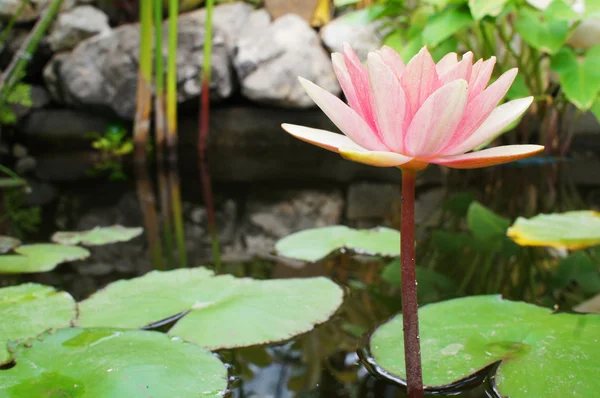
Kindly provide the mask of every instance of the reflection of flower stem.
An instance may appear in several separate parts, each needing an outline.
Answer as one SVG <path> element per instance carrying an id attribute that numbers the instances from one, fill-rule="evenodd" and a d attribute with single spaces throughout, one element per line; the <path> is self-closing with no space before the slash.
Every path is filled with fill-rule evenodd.
<path id="1" fill-rule="evenodd" d="M 199 147 L 200 170 L 205 204 L 207 209 L 207 218 L 209 231 L 212 245 L 213 259 L 216 269 L 220 269 L 220 249 L 218 233 L 216 222 L 213 196 L 210 176 L 206 159 L 206 153 L 209 129 L 210 97 L 211 65 L 212 37 L 212 12 L 214 4 L 214 0 L 206 0 L 206 7 L 205 37 L 204 46 L 204 61 L 202 71 L 203 75 L 201 97 L 201 104 L 199 126 L 200 130 L 198 139 Z"/>
<path id="2" fill-rule="evenodd" d="M 166 252 L 167 266 L 172 269 L 175 263 L 173 241 L 173 228 L 171 214 L 172 210 L 171 205 L 171 196 L 170 198 L 171 191 L 169 181 L 164 169 L 162 162 L 158 162 L 158 180 L 159 186 L 160 204 L 163 222 L 163 229 L 165 242 L 164 243 Z"/>
<path id="3" fill-rule="evenodd" d="M 153 268 L 163 270 L 165 269 L 163 257 L 159 229 L 158 219 L 156 209 L 156 201 L 152 189 L 148 173 L 143 163 L 138 163 L 135 168 L 136 176 L 137 193 L 144 220 L 148 244 L 150 249 Z M 141 274 L 147 273 L 151 269 L 140 269 L 137 271 Z"/>
<path id="4" fill-rule="evenodd" d="M 402 308 L 405 357 L 408 394 L 409 398 L 419 398 L 423 396 L 420 344 L 419 343 L 418 308 L 415 257 L 414 224 L 414 208 L 416 171 L 404 169 L 402 173 L 402 201 L 401 224 L 401 264 L 402 286 Z"/>

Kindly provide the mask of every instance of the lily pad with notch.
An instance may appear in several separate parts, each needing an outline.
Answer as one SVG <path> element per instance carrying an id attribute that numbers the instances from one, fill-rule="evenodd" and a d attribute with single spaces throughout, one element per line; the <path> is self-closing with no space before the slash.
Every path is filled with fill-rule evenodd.
<path id="1" fill-rule="evenodd" d="M 51 271 L 57 266 L 62 263 L 85 259 L 91 255 L 87 249 L 79 247 L 54 244 L 31 244 L 17 247 L 14 251 L 17 254 L 8 254 L 0 256 L 0 274 L 5 273 L 33 273 Z"/>
<path id="2" fill-rule="evenodd" d="M 498 365 L 492 381 L 494 389 L 499 396 L 508 396 L 512 398 L 539 397 L 594 396 L 600 388 L 600 381 L 598 377 L 600 350 L 600 316 L 562 313 L 553 314 L 551 310 L 526 303 L 504 300 L 499 296 L 473 296 L 424 306 L 419 310 L 423 368 L 423 380 L 426 390 L 440 392 L 449 391 L 459 384 Z M 402 318 L 397 316 L 377 329 L 371 337 L 370 346 L 372 358 L 385 376 L 402 382 L 405 378 L 405 366 L 402 343 L 403 339 Z"/>
<path id="3" fill-rule="evenodd" d="M 143 232 L 143 228 L 139 227 L 130 228 L 119 225 L 115 225 L 107 227 L 96 227 L 90 230 L 84 231 L 64 231 L 53 233 L 51 240 L 56 243 L 64 245 L 76 245 L 80 244 L 86 246 L 97 246 L 120 242 L 126 242 L 140 236 Z"/>
<path id="4" fill-rule="evenodd" d="M 312 330 L 315 325 L 325 322 L 332 316 L 343 301 L 343 291 L 338 285 L 326 278 L 285 279 L 277 280 L 256 280 L 248 278 L 236 278 L 230 275 L 215 275 L 207 268 L 197 268 L 163 272 L 155 271 L 138 278 L 115 282 L 80 303 L 79 314 L 76 324 L 81 327 L 102 327 L 139 328 L 168 319 L 176 322 L 168 333 L 210 349 L 218 349 L 256 345 L 286 340 L 296 335 Z"/>
<path id="5" fill-rule="evenodd" d="M 15 340 L 27 339 L 38 335 L 49 329 L 68 327 L 76 315 L 76 304 L 72 297 L 66 292 L 59 292 L 50 286 L 28 283 L 22 285 L 0 288 L 0 318 L 2 322 L 0 328 L 0 364 L 7 363 L 12 358 L 6 348 L 8 340 Z"/>
<path id="6" fill-rule="evenodd" d="M 507 230 L 507 235 L 517 243 L 522 246 L 545 246 L 557 248 L 564 248 L 572 250 L 582 249 L 600 244 L 600 212 L 592 211 L 570 211 L 564 213 L 540 214 L 529 219 L 519 217 L 511 227 Z"/>
<path id="7" fill-rule="evenodd" d="M 66 328 L 53 333 L 46 333 L 39 338 L 10 345 L 16 365 L 8 370 L 0 370 L 0 397 L 40 397 L 44 396 L 61 397 L 131 398 L 140 397 L 223 397 L 227 387 L 227 369 L 215 355 L 195 345 L 159 332 L 135 330 Z"/>
<path id="8" fill-rule="evenodd" d="M 277 253 L 284 257 L 310 262 L 315 262 L 323 259 L 333 253 L 345 250 L 359 254 L 375 255 L 386 257 L 395 257 L 400 255 L 400 234 L 397 230 L 381 227 L 368 230 L 358 230 L 343 226 L 330 226 L 321 228 L 309 229 L 292 234 L 278 241 L 275 247 Z"/>

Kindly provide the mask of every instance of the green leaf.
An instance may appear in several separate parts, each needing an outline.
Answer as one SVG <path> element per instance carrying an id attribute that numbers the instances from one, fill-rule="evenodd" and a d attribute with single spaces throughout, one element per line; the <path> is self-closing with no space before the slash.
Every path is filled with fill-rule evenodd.
<path id="1" fill-rule="evenodd" d="M 517 74 L 517 75 L 513 83 L 509 89 L 506 96 L 508 100 L 512 100 L 527 97 L 532 95 L 529 90 L 526 84 L 523 74 Z"/>
<path id="2" fill-rule="evenodd" d="M 460 255 L 467 249 L 478 249 L 478 242 L 471 236 L 467 234 L 437 230 L 432 232 L 432 238 L 433 242 L 438 249 L 445 254 Z"/>
<path id="3" fill-rule="evenodd" d="M 576 21 L 581 19 L 581 16 L 573 10 L 573 7 L 564 0 L 553 0 L 550 4 L 544 11 L 545 16 L 550 20 L 559 20 Z"/>
<path id="4" fill-rule="evenodd" d="M 579 59 L 572 49 L 565 47 L 552 58 L 551 65 L 552 70 L 558 74 L 562 89 L 566 97 L 570 101 L 581 110 L 585 111 L 591 108 L 597 100 L 600 89 L 600 68 L 597 67 L 600 62 L 600 46 L 596 46 L 588 50 L 584 58 Z"/>
<path id="5" fill-rule="evenodd" d="M 570 26 L 569 22 L 561 19 L 555 20 L 551 20 L 547 18 L 541 18 L 543 14 L 541 12 L 526 8 L 520 8 L 517 19 L 515 22 L 515 28 L 522 37 L 524 41 L 536 49 L 551 54 L 555 54 L 562 48 L 568 37 Z"/>
<path id="6" fill-rule="evenodd" d="M 600 98 L 597 98 L 590 109 L 590 110 L 594 115 L 599 122 L 600 120 Z"/>
<path id="7" fill-rule="evenodd" d="M 470 192 L 463 192 L 465 193 L 456 194 L 452 196 L 447 199 L 443 206 L 445 210 L 450 212 L 454 215 L 458 217 L 465 217 L 471 204 L 475 199 L 474 195 Z"/>
<path id="8" fill-rule="evenodd" d="M 75 323 L 81 327 L 104 327 L 137 328 L 144 327 L 189 311 L 171 329 L 169 333 L 208 348 L 215 349 L 247 346 L 285 340 L 313 329 L 314 325 L 325 322 L 342 303 L 343 293 L 339 286 L 325 278 L 270 280 L 265 281 L 246 278 L 235 278 L 230 275 L 214 276 L 212 272 L 204 268 L 197 268 L 163 272 L 155 271 L 138 278 L 113 283 L 79 304 L 79 317 Z"/>
<path id="9" fill-rule="evenodd" d="M 474 201 L 470 206 L 467 215 L 467 222 L 470 230 L 476 238 L 482 241 L 493 241 L 505 236 L 507 228 L 511 225 L 508 219 L 499 216 L 478 202 Z"/>
<path id="10" fill-rule="evenodd" d="M 507 235 L 517 243 L 522 246 L 545 246 L 559 248 L 565 248 L 573 250 L 582 249 L 600 244 L 600 213 L 593 211 L 569 211 L 571 212 L 548 214 L 540 214 L 530 219 L 519 217 L 511 227 L 507 230 Z"/>
<path id="11" fill-rule="evenodd" d="M 437 46 L 438 44 L 451 37 L 458 32 L 473 25 L 474 21 L 467 9 L 460 7 L 452 7 L 445 9 L 441 12 L 432 16 L 423 31 L 423 39 L 426 44 L 433 46 Z"/>
<path id="12" fill-rule="evenodd" d="M 16 367 L 0 371 L 0 395 L 4 397 L 77 397 L 111 398 L 180 397 L 223 397 L 227 386 L 227 370 L 217 357 L 200 347 L 158 332 L 133 330 L 127 331 L 112 329 L 86 329 L 68 328 L 44 335 L 39 339 L 21 343 L 13 346 Z"/>
<path id="13" fill-rule="evenodd" d="M 57 232 L 52 236 L 51 240 L 56 243 L 64 245 L 76 245 L 81 244 L 87 246 L 96 246 L 119 242 L 126 242 L 136 237 L 140 236 L 143 232 L 143 228 L 139 227 L 131 228 L 124 227 L 120 225 L 116 225 L 108 227 L 96 227 L 93 229 L 87 231 L 65 232 Z"/>
<path id="14" fill-rule="evenodd" d="M 320 260 L 335 252 L 342 250 L 349 250 L 361 254 L 376 255 L 388 257 L 400 256 L 400 233 L 396 230 L 382 227 L 369 230 L 357 230 L 342 226 L 331 226 L 301 231 L 288 236 L 278 241 L 275 247 L 278 254 L 285 257 L 312 262 Z"/>
<path id="15" fill-rule="evenodd" d="M 14 341 L 34 337 L 49 329 L 68 327 L 76 315 L 76 303 L 68 293 L 55 291 L 52 287 L 29 283 L 15 286 L 0 288 L 0 317 L 2 321 L 0 329 L 0 365 L 9 362 L 11 357 L 6 348 L 8 339 Z"/>
<path id="16" fill-rule="evenodd" d="M 509 0 L 469 0 L 469 6 L 474 19 L 476 20 L 480 20 L 487 16 L 495 17 L 501 14 Z"/>
<path id="17" fill-rule="evenodd" d="M 3 254 L 8 252 L 12 250 L 18 246 L 21 245 L 21 241 L 15 238 L 7 236 L 0 236 L 0 254 Z"/>
<path id="18" fill-rule="evenodd" d="M 576 282 L 581 291 L 586 294 L 592 294 L 600 292 L 600 276 L 598 267 L 586 253 L 582 251 L 578 251 L 571 254 L 560 262 L 556 274 L 553 279 L 553 284 L 555 288 L 566 288 L 571 281 Z"/>
<path id="19" fill-rule="evenodd" d="M 18 254 L 0 255 L 0 274 L 5 273 L 33 273 L 50 271 L 58 265 L 62 263 L 84 259 L 90 256 L 90 252 L 85 248 L 52 244 L 33 244 L 29 245 L 24 245 L 17 247 L 14 251 Z"/>
<path id="20" fill-rule="evenodd" d="M 544 397 L 593 397 L 600 388 L 600 380 L 594 370 L 598 368 L 600 316 L 594 315 L 552 314 L 550 310 L 525 303 L 503 300 L 498 296 L 474 296 L 424 306 L 419 310 L 421 347 L 423 367 L 423 381 L 426 388 L 441 390 L 469 377 L 500 360 L 493 382 L 500 395 L 515 398 Z M 398 316 L 377 329 L 370 339 L 371 352 L 377 364 L 387 373 L 405 379 L 402 318 Z"/>

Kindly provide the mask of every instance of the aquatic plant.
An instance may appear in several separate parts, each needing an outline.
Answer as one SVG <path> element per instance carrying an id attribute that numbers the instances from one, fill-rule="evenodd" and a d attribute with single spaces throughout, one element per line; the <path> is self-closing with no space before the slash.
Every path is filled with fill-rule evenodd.
<path id="1" fill-rule="evenodd" d="M 349 44 L 344 44 L 344 54 L 332 53 L 334 68 L 349 105 L 332 94 L 303 78 L 299 79 L 308 94 L 345 135 L 296 125 L 284 124 L 283 128 L 297 138 L 337 153 L 349 160 L 380 167 L 399 167 L 402 171 L 401 258 L 402 268 L 402 306 L 408 391 L 410 397 L 419 397 L 423 394 L 418 325 L 418 312 L 414 246 L 414 202 L 416 173 L 431 163 L 453 168 L 475 168 L 501 164 L 535 155 L 544 149 L 538 145 L 514 145 L 497 147 L 474 152 L 469 152 L 494 137 L 524 113 L 533 101 L 532 97 L 514 100 L 497 107 L 517 76 L 517 69 L 511 69 L 488 87 L 495 62 L 494 58 L 473 63 L 473 54 L 468 52 L 459 61 L 456 53 L 447 54 L 436 64 L 425 46 L 406 66 L 399 54 L 389 47 L 369 53 L 365 69 Z"/>
<path id="2" fill-rule="evenodd" d="M 140 1 L 140 31 L 139 60 L 134 127 L 134 154 L 136 162 L 145 161 L 150 127 L 150 119 L 152 96 L 152 80 L 153 66 L 152 62 L 153 34 L 153 5 L 151 1 Z"/>

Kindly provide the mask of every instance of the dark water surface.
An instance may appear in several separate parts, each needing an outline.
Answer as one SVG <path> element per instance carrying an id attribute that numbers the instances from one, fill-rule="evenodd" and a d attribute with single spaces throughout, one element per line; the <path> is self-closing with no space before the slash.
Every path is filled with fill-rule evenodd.
<path id="1" fill-rule="evenodd" d="M 398 288 L 382 279 L 381 274 L 386 262 L 343 255 L 317 264 L 286 263 L 267 253 L 260 255 L 244 254 L 243 242 L 226 224 L 244 224 L 244 200 L 253 192 L 280 188 L 281 184 L 255 184 L 217 185 L 215 199 L 224 263 L 217 272 L 263 279 L 320 276 L 327 276 L 346 288 L 345 303 L 331 320 L 310 332 L 283 343 L 218 352 L 224 362 L 230 365 L 232 397 L 281 398 L 303 397 L 392 398 L 405 397 L 404 389 L 393 381 L 380 377 L 369 360 L 365 336 L 377 326 L 399 312 L 401 306 Z M 153 177 L 142 184 L 131 174 L 122 182 L 109 182 L 104 178 L 60 185 L 57 198 L 42 208 L 42 223 L 37 230 L 24 233 L 25 242 L 46 241 L 55 230 L 71 230 L 118 223 L 128 226 L 146 225 L 146 235 L 131 242 L 92 249 L 92 258 L 85 263 L 63 264 L 50 273 L 0 278 L 1 285 L 32 281 L 48 284 L 67 291 L 80 301 L 114 280 L 133 277 L 158 266 L 168 267 L 169 258 L 179 261 L 176 255 L 170 256 L 176 245 L 164 246 L 164 228 L 154 231 L 163 252 L 157 259 L 155 241 L 146 239 L 158 225 L 148 225 L 149 208 L 160 217 L 160 178 Z M 544 256 L 543 250 L 531 249 L 503 260 L 496 252 L 489 259 L 470 255 L 468 265 L 438 252 L 432 244 L 432 231 L 441 228 L 452 233 L 465 229 L 464 209 L 460 209 L 431 215 L 435 220 L 428 220 L 417 226 L 417 264 L 437 271 L 454 281 L 455 290 L 429 291 L 424 302 L 433 302 L 463 295 L 500 293 L 511 299 L 520 299 L 546 306 L 570 304 L 564 297 L 559 297 L 545 285 L 544 274 L 535 267 L 536 259 Z M 596 189 L 572 182 L 562 168 L 552 164 L 444 174 L 446 197 L 465 192 L 504 216 L 513 218 L 518 215 L 529 216 L 546 211 L 590 207 L 589 199 L 598 196 Z M 211 242 L 205 226 L 206 218 L 200 184 L 197 179 L 181 180 L 188 266 L 211 266 Z M 485 372 L 459 386 L 435 393 L 471 397 L 493 396 Z M 237 203 L 237 211 L 228 211 L 228 200 Z M 392 218 L 381 223 L 394 224 L 397 220 Z M 502 278 L 501 272 L 514 277 Z"/>

